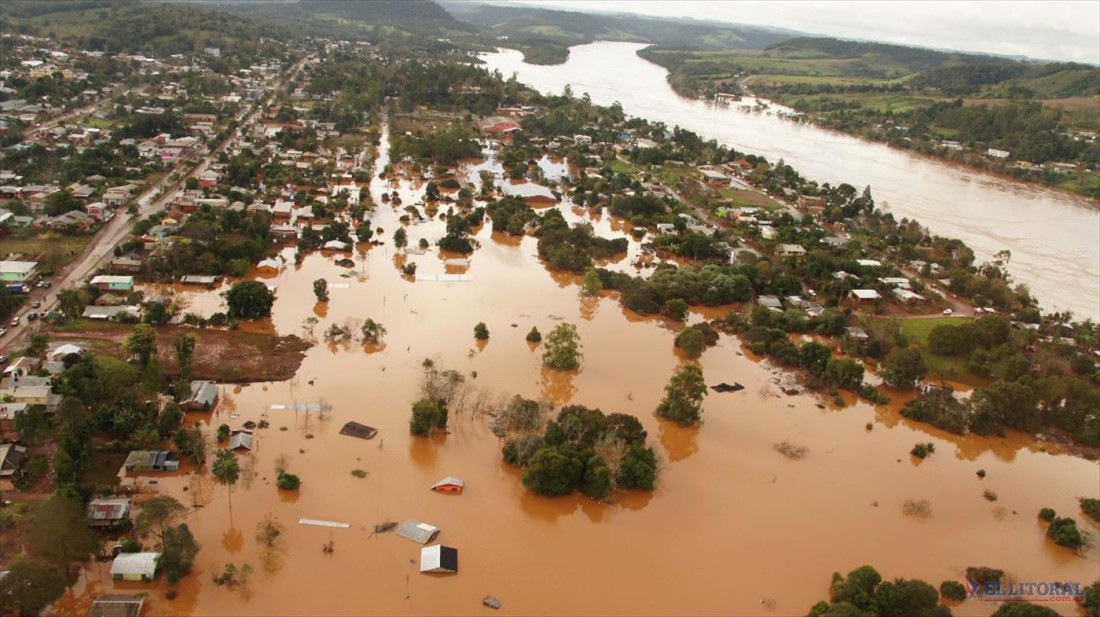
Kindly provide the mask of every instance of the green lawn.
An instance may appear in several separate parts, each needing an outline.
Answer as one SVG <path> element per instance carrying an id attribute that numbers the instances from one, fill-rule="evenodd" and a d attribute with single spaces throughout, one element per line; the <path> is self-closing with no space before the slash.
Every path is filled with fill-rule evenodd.
<path id="1" fill-rule="evenodd" d="M 620 159 L 616 158 L 610 162 L 610 166 L 613 171 L 618 174 L 634 175 L 638 170 L 632 165 Z"/>
<path id="2" fill-rule="evenodd" d="M 0 253 L 5 257 L 10 253 L 20 253 L 29 259 L 40 259 L 40 270 L 46 272 L 55 271 L 73 261 L 81 255 L 89 243 L 94 239 L 94 235 L 67 236 L 51 232 L 22 238 L 16 237 L 6 237 L 0 244 Z"/>
<path id="3" fill-rule="evenodd" d="M 780 208 L 780 204 L 764 194 L 756 191 L 748 191 L 729 188 L 721 188 L 717 191 L 722 199 L 729 201 L 729 205 L 734 208 L 751 207 L 762 208 L 772 210 Z"/>
<path id="4" fill-rule="evenodd" d="M 966 377 L 969 372 L 966 359 L 961 357 L 943 356 L 931 353 L 926 347 L 930 333 L 937 325 L 959 325 L 970 320 L 965 317 L 944 317 L 932 319 L 902 319 L 900 323 L 902 332 L 913 346 L 921 351 L 923 358 L 933 374 L 940 377 L 959 379 Z"/>

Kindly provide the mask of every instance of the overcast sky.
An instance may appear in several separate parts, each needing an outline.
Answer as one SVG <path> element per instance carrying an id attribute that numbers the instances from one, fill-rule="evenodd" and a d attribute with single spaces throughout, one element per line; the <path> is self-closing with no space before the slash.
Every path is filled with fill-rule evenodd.
<path id="1" fill-rule="evenodd" d="M 854 1 L 690 0 L 520 0 L 516 2 L 577 11 L 615 11 L 664 16 L 687 17 L 786 28 L 814 34 L 930 47 L 1011 55 L 1024 55 L 1037 59 L 1069 60 L 1100 64 L 1100 2 L 1095 0 L 1073 1 L 966 1 Z"/>

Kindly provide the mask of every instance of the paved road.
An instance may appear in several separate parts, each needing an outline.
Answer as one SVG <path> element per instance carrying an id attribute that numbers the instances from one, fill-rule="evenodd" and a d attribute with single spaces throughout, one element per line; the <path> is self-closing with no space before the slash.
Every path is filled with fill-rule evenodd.
<path id="1" fill-rule="evenodd" d="M 7 354 L 18 347 L 37 322 L 27 322 L 24 316 L 31 311 L 45 313 L 58 305 L 57 296 L 60 291 L 75 287 L 112 258 L 114 249 L 131 231 L 135 222 L 159 210 L 172 198 L 187 178 L 201 174 L 218 155 L 236 141 L 242 128 L 254 120 L 256 116 L 269 105 L 274 91 L 251 108 L 245 108 L 236 116 L 239 126 L 220 145 L 198 161 L 188 173 L 174 181 L 167 176 L 145 190 L 137 199 L 138 211 L 132 215 L 124 211 L 118 212 L 99 232 L 99 237 L 87 247 L 82 255 L 62 271 L 49 289 L 33 289 L 24 305 L 15 313 L 20 316 L 18 325 L 4 324 L 9 330 L 0 337 L 0 354 Z M 296 77 L 309 57 L 296 64 L 287 78 L 282 81 L 277 89 L 283 88 Z M 36 300 L 42 302 L 39 309 L 29 309 L 30 303 Z M 157 194 L 165 189 L 158 199 Z"/>

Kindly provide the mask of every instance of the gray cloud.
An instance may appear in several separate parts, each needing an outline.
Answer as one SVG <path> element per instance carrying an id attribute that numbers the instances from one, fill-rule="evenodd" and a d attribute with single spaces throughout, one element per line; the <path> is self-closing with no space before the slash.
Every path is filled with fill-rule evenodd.
<path id="1" fill-rule="evenodd" d="M 845 0 L 802 2 L 759 0 L 725 1 L 718 0 L 636 1 L 608 0 L 529 0 L 518 3 L 581 11 L 614 11 L 660 16 L 687 17 L 793 29 L 815 34 L 956 50 L 1026 56 L 1037 59 L 1067 60 L 1100 64 L 1100 1 L 1051 1 L 1035 2 L 992 0 L 984 1 L 914 1 L 868 2 Z"/>

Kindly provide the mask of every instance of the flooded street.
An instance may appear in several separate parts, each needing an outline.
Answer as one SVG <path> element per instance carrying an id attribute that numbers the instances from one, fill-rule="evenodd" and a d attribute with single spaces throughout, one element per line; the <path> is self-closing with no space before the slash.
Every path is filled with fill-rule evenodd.
<path id="1" fill-rule="evenodd" d="M 1073 514 L 1095 538 L 1100 530 L 1077 513 L 1077 496 L 1096 496 L 1100 473 L 1095 462 L 1044 451 L 1021 434 L 1002 438 L 957 437 L 899 418 L 900 395 L 888 409 L 857 402 L 841 409 L 810 395 L 785 396 L 774 381 L 780 372 L 742 352 L 738 340 L 725 336 L 700 359 L 708 383 L 740 381 L 745 391 L 707 396 L 702 427 L 684 429 L 652 416 L 669 377 L 681 361 L 672 349 L 675 330 L 669 321 L 625 312 L 614 297 L 584 298 L 571 275 L 549 273 L 537 258 L 536 239 L 494 235 L 489 221 L 475 233 L 480 247 L 470 258 L 468 282 L 440 282 L 424 275 L 454 273 L 434 247 L 423 254 L 398 255 L 390 241 L 405 207 L 422 198 L 422 184 L 400 180 L 401 207 L 380 203 L 371 218 L 384 244 L 347 253 L 315 252 L 295 267 L 292 248 L 283 249 L 286 268 L 260 279 L 279 288 L 271 324 L 279 334 L 303 334 L 303 321 L 316 316 L 318 338 L 332 323 L 357 326 L 370 317 L 389 330 L 382 349 L 320 343 L 311 349 L 296 378 L 286 382 L 224 387 L 216 412 L 190 414 L 213 427 L 267 419 L 271 427 L 257 431 L 256 450 L 240 458 L 256 476 L 228 492 L 209 478 L 165 477 L 157 487 L 188 505 L 202 505 L 185 520 L 202 546 L 193 574 L 180 582 L 178 598 L 166 601 L 160 585 L 118 584 L 117 589 L 152 589 L 145 615 L 458 614 L 489 612 L 480 602 L 488 594 L 502 600 L 501 614 L 671 614 L 800 615 L 827 595 L 831 573 L 871 563 L 885 576 L 960 581 L 967 566 L 1002 567 L 1013 580 L 1068 580 L 1091 584 L 1100 568 L 1096 542 L 1081 556 L 1051 543 L 1035 515 L 1042 506 Z M 449 434 L 423 440 L 409 435 L 410 412 L 426 358 L 465 375 L 472 397 L 493 400 L 516 394 L 637 415 L 658 452 L 662 471 L 653 493 L 619 493 L 609 505 L 578 496 L 549 499 L 531 496 L 520 482 L 521 473 L 501 462 L 500 442 L 473 411 L 451 416 Z M 418 573 L 420 546 L 393 533 L 371 535 L 374 524 L 413 518 L 440 527 L 439 543 L 459 549 L 460 573 L 444 577 Z M 539 349 L 523 339 L 533 325 L 545 334 L 562 320 L 576 324 L 584 348 L 583 368 L 574 375 L 545 370 Z M 107 565 L 93 565 L 52 611 L 56 614 L 85 614 L 96 595 L 112 588 Z M 628 272 L 640 246 L 623 223 L 604 214 L 593 222 L 599 235 L 631 238 L 630 251 L 611 266 Z M 270 513 L 287 527 L 279 550 L 267 558 L 254 538 L 257 524 Z M 256 569 L 245 592 L 216 586 L 210 578 L 228 562 Z M 193 311 L 206 315 L 219 310 L 222 289 L 184 291 Z M 410 248 L 423 237 L 434 244 L 445 232 L 445 223 L 436 218 L 407 227 Z M 303 480 L 298 493 L 283 493 L 273 485 L 277 461 Z M 379 435 L 369 442 L 338 434 L 349 419 L 376 427 Z M 903 514 L 901 505 L 908 498 L 929 499 L 933 515 L 922 520 Z M 430 492 L 431 484 L 452 474 L 466 481 L 460 496 Z M 322 416 L 270 407 L 322 401 L 333 407 Z M 803 460 L 788 460 L 772 447 L 785 440 L 809 449 Z M 970 601 L 954 609 L 956 615 L 989 615 L 998 605 Z M 937 453 L 918 464 L 908 453 L 915 442 L 932 440 Z M 330 303 L 315 304 L 312 283 L 320 277 L 329 281 Z M 349 523 L 346 529 L 299 525 L 299 517 Z M 567 202 L 557 205 L 571 222 L 590 216 Z M 486 345 L 474 341 L 473 327 L 484 321 L 491 334 Z M 375 200 L 392 186 L 375 176 L 370 191 Z M 402 276 L 400 265 L 415 261 L 417 280 Z M 349 255 L 356 267 L 343 269 L 332 262 Z M 998 492 L 996 503 L 982 498 L 984 488 Z M 1072 606 L 1053 606 L 1066 615 L 1076 614 Z"/>
<path id="2" fill-rule="evenodd" d="M 627 114 L 665 123 L 669 128 L 678 125 L 745 152 L 763 155 L 773 162 L 782 159 L 808 178 L 834 184 L 846 182 L 860 188 L 870 184 L 878 206 L 900 218 L 914 218 L 937 234 L 961 239 L 975 251 L 979 262 L 990 259 L 997 252 L 1008 248 L 1013 255 L 1009 270 L 1019 282 L 1026 283 L 1046 310 L 1071 310 L 1080 318 L 1100 319 L 1100 211 L 1090 208 L 1088 199 L 1006 180 L 838 133 L 760 113 L 741 111 L 738 105 L 722 107 L 677 96 L 665 80 L 668 71 L 635 55 L 641 44 L 602 42 L 572 47 L 568 62 L 562 65 L 542 66 L 523 63 L 521 52 L 506 50 L 481 56 L 489 70 L 499 70 L 506 79 L 516 73 L 519 81 L 544 93 L 560 94 L 568 83 L 578 97 L 587 92 L 595 104 L 610 105 L 618 100 Z"/>

